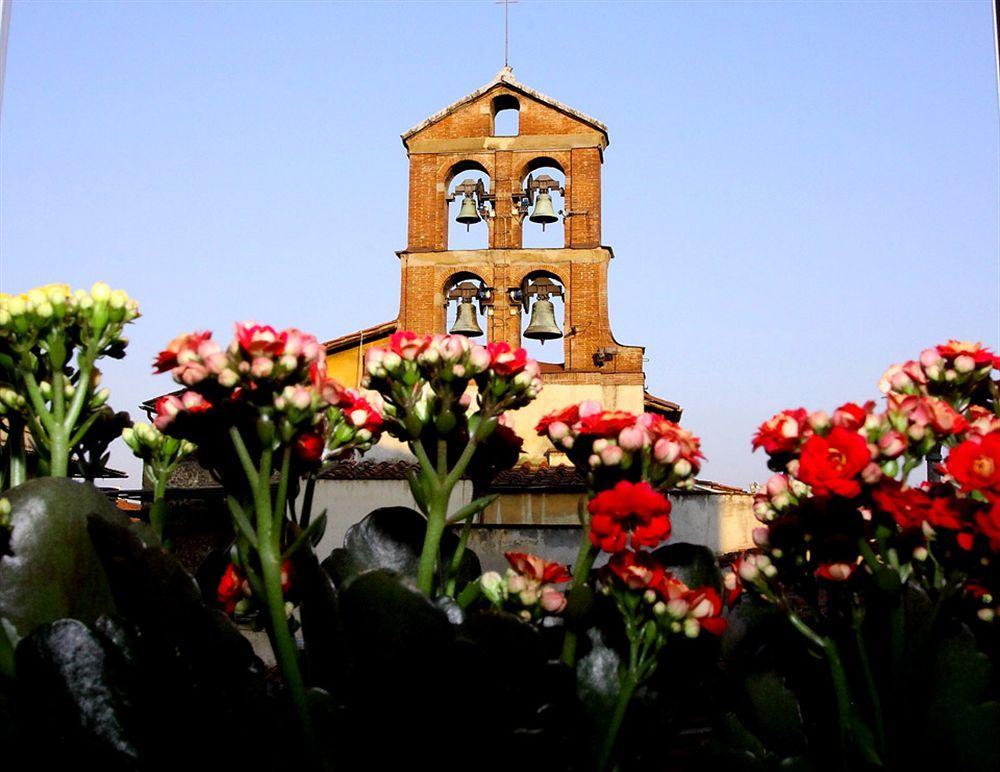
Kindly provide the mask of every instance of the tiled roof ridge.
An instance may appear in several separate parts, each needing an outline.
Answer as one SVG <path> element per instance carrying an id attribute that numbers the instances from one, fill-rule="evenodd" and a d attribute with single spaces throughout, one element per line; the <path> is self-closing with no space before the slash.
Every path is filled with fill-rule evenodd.
<path id="1" fill-rule="evenodd" d="M 496 474 L 490 488 L 585 488 L 584 480 L 575 467 L 567 465 L 551 465 L 546 461 L 534 462 L 524 461 L 509 469 Z M 410 471 L 418 468 L 418 463 L 402 459 L 392 460 L 359 460 L 343 461 L 323 473 L 319 479 L 332 480 L 406 480 Z M 739 494 L 747 492 L 737 487 L 706 480 L 695 480 L 695 491 Z"/>

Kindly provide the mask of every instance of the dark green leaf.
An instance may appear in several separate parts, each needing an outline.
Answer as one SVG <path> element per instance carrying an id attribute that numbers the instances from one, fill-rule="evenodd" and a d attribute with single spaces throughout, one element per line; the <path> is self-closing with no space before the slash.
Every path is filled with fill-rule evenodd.
<path id="1" fill-rule="evenodd" d="M 115 610 L 105 574 L 87 532 L 87 517 L 92 513 L 105 520 L 127 528 L 130 522 L 126 516 L 110 504 L 106 496 L 92 485 L 61 478 L 38 478 L 4 493 L 11 505 L 11 527 L 10 554 L 0 557 L 0 616 L 8 618 L 23 637 L 40 624 L 68 617 L 91 623 L 100 615 Z"/>
<path id="2" fill-rule="evenodd" d="M 336 550 L 323 562 L 323 566 L 331 575 L 339 588 L 362 572 L 375 569 L 387 569 L 405 577 L 416 578 L 426 530 L 426 518 L 415 510 L 404 507 L 388 507 L 374 510 L 347 531 L 343 550 Z M 477 578 L 481 572 L 479 558 L 467 548 L 463 553 L 457 577 L 457 586 L 461 587 Z M 450 529 L 445 532 L 440 544 L 441 560 L 446 566 L 458 545 L 459 537 Z"/>
<path id="3" fill-rule="evenodd" d="M 769 748 L 783 756 L 794 755 L 801 752 L 805 746 L 801 711 L 797 699 L 778 674 L 770 671 L 748 675 L 744 682 L 758 734 Z"/>
<path id="4" fill-rule="evenodd" d="M 50 764 L 75 760 L 109 766 L 113 769 L 131 769 L 138 763 L 139 750 L 129 732 L 132 709 L 130 696 L 124 688 L 123 666 L 97 635 L 77 620 L 65 619 L 39 627 L 19 644 L 16 657 L 17 662 L 20 717 L 31 736 L 22 743 L 34 749 L 39 768 L 52 768 Z"/>

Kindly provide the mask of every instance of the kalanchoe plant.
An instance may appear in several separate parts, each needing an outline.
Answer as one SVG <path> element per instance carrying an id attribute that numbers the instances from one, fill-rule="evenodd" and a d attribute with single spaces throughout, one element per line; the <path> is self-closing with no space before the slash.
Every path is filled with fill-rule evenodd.
<path id="1" fill-rule="evenodd" d="M 63 477 L 69 475 L 72 453 L 101 415 L 110 393 L 100 386 L 101 374 L 96 364 L 102 357 L 122 358 L 127 342 L 123 336 L 124 327 L 139 315 L 137 304 L 122 290 L 113 290 L 104 282 L 96 282 L 89 291 L 72 289 L 62 284 L 46 285 L 19 295 L 0 295 L 0 364 L 8 383 L 0 389 L 1 410 L 8 418 L 8 427 L 19 444 L 24 426 L 30 434 L 43 472 L 52 476 Z M 18 447 L 10 453 L 10 485 L 17 485 L 25 479 L 23 448 Z"/>
<path id="2" fill-rule="evenodd" d="M 155 428 L 167 435 L 196 444 L 199 461 L 217 475 L 224 485 L 237 536 L 233 573 L 238 571 L 265 612 L 266 625 L 275 656 L 309 742 L 313 743 L 304 685 L 286 608 L 287 562 L 325 523 L 323 515 L 311 521 L 309 507 L 297 519 L 290 504 L 299 477 L 316 473 L 328 448 L 332 457 L 341 458 L 376 442 L 381 420 L 364 396 L 327 378 L 325 352 L 314 336 L 292 329 L 280 330 L 248 322 L 236 324 L 234 340 L 224 350 L 205 332 L 185 334 L 173 340 L 154 362 L 156 372 L 168 372 L 188 390 L 160 398 L 156 404 Z"/>
<path id="3" fill-rule="evenodd" d="M 925 663 L 935 649 L 931 642 L 948 631 L 949 610 L 972 607 L 978 620 L 990 622 L 996 618 L 998 591 L 995 557 L 1000 543 L 1000 421 L 996 382 L 989 377 L 1000 361 L 980 344 L 952 341 L 923 352 L 918 360 L 890 367 L 880 381 L 886 408 L 877 413 L 874 402 L 841 405 L 831 415 L 799 409 L 783 411 L 762 424 L 753 440 L 754 448 L 763 448 L 776 475 L 757 493 L 753 511 L 764 526 L 753 534 L 759 549 L 736 562 L 731 584 L 751 588 L 755 597 L 777 608 L 827 663 L 838 716 L 840 758 L 845 767 L 861 756 L 889 763 L 904 753 L 902 737 L 892 731 L 906 706 L 901 697 L 916 688 L 905 676 L 904 650 L 914 662 Z M 941 448 L 951 449 L 943 466 L 931 463 L 931 472 L 944 479 L 914 484 L 909 476 Z M 934 611 L 919 625 L 911 618 L 913 593 L 925 598 Z M 875 606 L 887 612 L 888 629 L 875 634 L 876 621 L 865 619 Z M 867 727 L 861 730 L 852 705 L 865 704 Z M 888 664 L 883 672 L 870 659 L 880 651 L 887 651 Z M 907 637 L 918 626 L 920 631 L 912 642 Z"/>
<path id="4" fill-rule="evenodd" d="M 154 426 L 146 423 L 141 423 L 125 429 L 122 433 L 122 437 L 135 456 L 143 462 L 143 473 L 147 480 L 153 487 L 153 496 L 149 517 L 150 523 L 159 537 L 163 538 L 167 509 L 165 494 L 170 477 L 176 469 L 179 463 L 196 451 L 196 445 L 188 440 L 166 435 Z"/>
<path id="5" fill-rule="evenodd" d="M 604 410 L 598 402 L 586 401 L 546 415 L 536 426 L 536 433 L 549 439 L 557 450 L 565 452 L 586 480 L 589 493 L 593 496 L 622 482 L 644 482 L 651 493 L 671 488 L 690 489 L 700 468 L 701 453 L 699 439 L 675 423 L 655 414 L 647 413 L 638 416 L 628 412 Z M 607 539 L 611 539 L 619 551 L 624 548 L 625 525 L 640 524 L 638 539 L 656 538 L 655 529 L 663 527 L 663 519 L 644 518 L 646 510 L 640 503 L 641 515 L 626 512 L 623 517 L 602 509 L 598 502 L 595 522 L 593 500 L 589 507 L 580 511 L 582 539 L 573 570 L 573 584 L 570 589 L 570 616 L 575 617 L 579 610 L 574 607 L 572 586 L 587 585 L 597 551 Z M 570 666 L 576 661 L 577 632 L 571 626 L 565 637 L 563 661 Z M 665 500 L 665 514 L 669 515 L 669 503 Z M 661 538 L 670 536 L 668 527 Z"/>
<path id="6" fill-rule="evenodd" d="M 460 335 L 420 335 L 404 330 L 393 335 L 388 348 L 371 348 L 366 352 L 364 385 L 380 393 L 385 431 L 408 444 L 419 462 L 419 470 L 408 479 L 415 501 L 427 519 L 427 529 L 417 575 L 418 588 L 430 595 L 437 589 L 454 597 L 456 589 L 454 578 L 473 517 L 495 499 L 495 495 L 480 497 L 449 516 L 448 507 L 453 489 L 473 463 L 477 452 L 497 431 L 504 413 L 528 405 L 542 389 L 538 364 L 521 349 L 514 349 L 502 342 L 479 346 Z M 440 541 L 447 526 L 464 522 L 461 545 L 447 566 L 440 563 Z M 471 413 L 474 398 L 477 406 Z"/>
<path id="7" fill-rule="evenodd" d="M 648 548 L 654 549 L 669 538 L 671 504 L 662 491 L 672 488 L 691 489 L 702 458 L 699 439 L 663 416 L 603 410 L 597 402 L 586 402 L 549 414 L 540 421 L 536 430 L 568 455 L 586 479 L 591 499 L 581 511 L 582 541 L 573 571 L 562 657 L 565 664 L 575 666 L 578 631 L 575 626 L 598 550 L 610 553 L 610 560 L 598 575 L 599 590 L 613 600 L 623 624 L 628 650 L 619 668 L 617 698 L 598 750 L 598 769 L 609 769 L 615 762 L 619 732 L 636 689 L 654 674 L 661 651 L 673 633 L 696 638 L 702 629 L 718 635 L 725 626 L 719 589 L 709 586 L 690 588 Z"/>

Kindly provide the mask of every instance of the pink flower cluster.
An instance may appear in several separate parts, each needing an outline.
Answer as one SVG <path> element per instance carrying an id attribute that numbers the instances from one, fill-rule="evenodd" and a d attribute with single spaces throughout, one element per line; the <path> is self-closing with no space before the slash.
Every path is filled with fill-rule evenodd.
<path id="1" fill-rule="evenodd" d="M 381 426 L 381 399 L 377 394 L 345 389 L 327 376 L 324 350 L 315 337 L 293 328 L 279 331 L 272 327 L 251 322 L 236 323 L 234 338 L 225 349 L 212 339 L 210 332 L 189 333 L 176 337 L 154 360 L 154 372 L 170 372 L 176 382 L 188 388 L 184 392 L 160 397 L 155 406 L 155 425 L 162 431 L 174 426 L 179 417 L 194 417 L 211 412 L 215 408 L 242 408 L 271 416 L 278 431 L 278 440 L 293 446 L 299 459 L 308 464 L 319 463 L 327 447 L 336 458 L 356 450 L 364 451 L 377 441 Z"/>
<path id="2" fill-rule="evenodd" d="M 644 473 L 649 482 L 658 487 L 691 488 L 701 466 L 700 440 L 677 424 L 651 412 L 638 415 L 623 411 L 604 410 L 598 402 L 586 401 L 546 415 L 535 427 L 539 435 L 547 437 L 557 449 L 566 452 L 575 465 L 587 474 L 598 471 L 617 473 L 624 479 L 641 479 Z"/>
<path id="3" fill-rule="evenodd" d="M 461 424 L 457 413 L 464 414 L 471 405 L 472 395 L 468 388 L 473 381 L 477 387 L 480 407 L 487 408 L 494 414 L 524 406 L 537 396 L 542 387 L 538 362 L 529 358 L 523 348 L 514 349 L 502 342 L 480 346 L 461 335 L 422 335 L 409 331 L 393 333 L 387 348 L 375 347 L 368 349 L 365 356 L 365 385 L 381 394 L 384 399 L 383 414 L 390 432 L 404 439 L 417 439 L 429 423 L 434 422 L 439 431 L 446 434 Z"/>
<path id="4" fill-rule="evenodd" d="M 949 340 L 947 343 L 926 349 L 920 355 L 919 359 L 891 365 L 880 379 L 879 388 L 885 394 L 892 392 L 920 395 L 932 394 L 949 395 L 958 390 L 964 390 L 988 378 L 992 369 L 1000 369 L 1000 359 L 979 342 Z"/>

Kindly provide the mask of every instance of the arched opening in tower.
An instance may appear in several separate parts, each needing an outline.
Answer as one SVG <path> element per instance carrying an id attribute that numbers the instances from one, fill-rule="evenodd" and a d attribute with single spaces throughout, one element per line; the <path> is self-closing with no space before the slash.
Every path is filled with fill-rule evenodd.
<path id="1" fill-rule="evenodd" d="M 560 165 L 550 158 L 539 158 L 526 166 L 526 172 L 520 183 L 528 206 L 526 215 L 522 221 L 522 248 L 562 248 L 566 245 L 564 212 L 567 208 L 565 198 L 565 174 Z"/>
<path id="2" fill-rule="evenodd" d="M 525 348 L 530 356 L 541 363 L 560 365 L 565 363 L 566 330 L 565 323 L 565 305 L 567 298 L 564 282 L 556 274 L 546 271 L 535 271 L 526 275 L 521 283 L 521 346 Z"/>
<path id="3" fill-rule="evenodd" d="M 489 221 L 492 214 L 492 203 L 484 200 L 484 194 L 490 194 L 491 182 L 488 172 L 480 165 L 473 162 L 466 162 L 457 166 L 453 169 L 448 182 L 447 208 L 448 236 L 447 248 L 451 250 L 480 249 L 487 249 L 489 245 Z"/>

